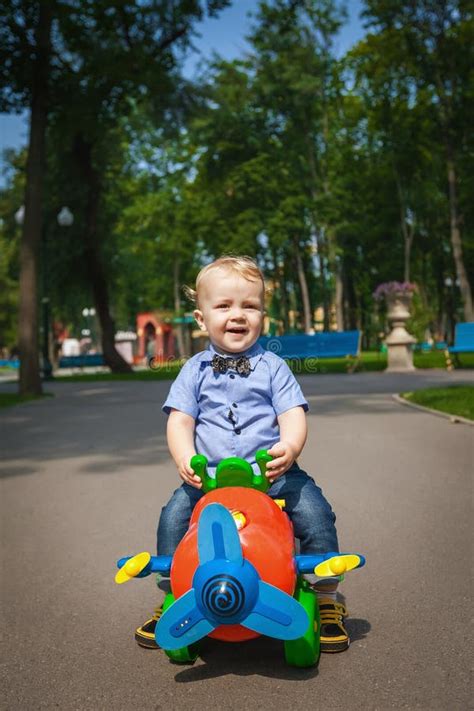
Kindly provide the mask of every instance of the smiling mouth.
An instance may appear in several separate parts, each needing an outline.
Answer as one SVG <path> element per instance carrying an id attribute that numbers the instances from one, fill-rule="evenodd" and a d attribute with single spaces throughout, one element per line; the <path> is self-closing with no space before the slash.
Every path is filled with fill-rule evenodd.
<path id="1" fill-rule="evenodd" d="M 241 335 L 243 335 L 247 333 L 247 329 L 243 328 L 236 328 L 238 327 L 234 328 L 226 329 L 226 332 Z"/>

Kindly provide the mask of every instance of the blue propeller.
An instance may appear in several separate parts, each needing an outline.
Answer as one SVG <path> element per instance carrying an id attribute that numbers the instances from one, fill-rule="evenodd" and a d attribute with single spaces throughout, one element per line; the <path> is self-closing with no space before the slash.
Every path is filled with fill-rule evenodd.
<path id="1" fill-rule="evenodd" d="M 195 572 L 191 589 L 177 600 L 165 611 L 156 627 L 155 638 L 160 647 L 167 650 L 177 649 L 194 643 L 222 624 L 240 624 L 258 633 L 284 640 L 296 639 L 304 635 L 309 625 L 309 618 L 302 605 L 289 595 L 262 580 L 254 566 L 244 558 L 235 521 L 229 511 L 222 504 L 212 503 L 205 507 L 201 514 L 198 525 L 198 552 L 200 565 Z"/>

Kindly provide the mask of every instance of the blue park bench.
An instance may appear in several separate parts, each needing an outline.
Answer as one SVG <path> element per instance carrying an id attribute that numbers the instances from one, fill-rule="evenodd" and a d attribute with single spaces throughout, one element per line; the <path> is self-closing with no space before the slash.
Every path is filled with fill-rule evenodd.
<path id="1" fill-rule="evenodd" d="M 0 359 L 0 367 L 8 367 L 18 369 L 20 365 L 20 363 L 19 359 Z"/>
<path id="2" fill-rule="evenodd" d="M 105 365 L 104 359 L 102 354 L 84 354 L 86 355 L 74 356 L 65 356 L 61 357 L 58 364 L 60 368 L 82 368 L 88 366 L 101 366 Z M 0 367 L 6 367 L 19 368 L 20 364 L 20 359 L 14 359 L 6 360 L 0 360 Z"/>
<path id="3" fill-rule="evenodd" d="M 455 328 L 455 332 L 454 345 L 445 350 L 446 366 L 448 370 L 452 370 L 455 364 L 460 366 L 459 357 L 459 353 L 474 353 L 474 322 L 466 322 L 464 323 L 458 323 Z M 453 355 L 454 359 L 451 359 L 451 355 Z"/>
<path id="4" fill-rule="evenodd" d="M 422 342 L 419 342 L 413 345 L 413 351 L 424 353 L 429 353 L 433 351 L 445 351 L 447 347 L 447 343 L 444 341 L 439 341 L 432 343 L 426 341 Z"/>
<path id="5" fill-rule="evenodd" d="M 259 339 L 260 344 L 266 349 L 287 360 L 294 360 L 303 361 L 307 359 L 344 358 L 349 359 L 347 366 L 349 372 L 353 372 L 357 364 L 360 354 L 360 344 L 361 332 L 356 330 L 337 332 L 317 332 L 311 335 L 303 334 L 276 336 L 264 336 Z"/>
<path id="6" fill-rule="evenodd" d="M 59 368 L 80 368 L 94 366 L 101 366 L 105 365 L 103 354 L 82 354 L 84 355 L 72 356 L 62 356 L 59 360 Z"/>

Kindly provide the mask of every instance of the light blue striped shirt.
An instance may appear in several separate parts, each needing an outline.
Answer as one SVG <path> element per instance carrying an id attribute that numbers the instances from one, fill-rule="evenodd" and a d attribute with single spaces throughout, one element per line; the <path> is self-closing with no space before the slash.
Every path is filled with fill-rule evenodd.
<path id="1" fill-rule="evenodd" d="M 169 415 L 172 408 L 186 413 L 195 419 L 195 447 L 197 452 L 206 456 L 211 472 L 221 459 L 231 456 L 239 456 L 255 466 L 255 453 L 260 449 L 268 449 L 279 440 L 279 430 L 277 416 L 294 407 L 301 406 L 307 412 L 308 404 L 297 381 L 285 361 L 273 353 L 264 350 L 260 344 L 256 343 L 244 353 L 240 353 L 235 356 L 246 355 L 250 359 L 251 371 L 248 376 L 241 376 L 231 369 L 224 373 L 215 373 L 210 363 L 216 351 L 212 345 L 206 350 L 197 354 L 187 361 L 173 383 L 162 410 Z"/>

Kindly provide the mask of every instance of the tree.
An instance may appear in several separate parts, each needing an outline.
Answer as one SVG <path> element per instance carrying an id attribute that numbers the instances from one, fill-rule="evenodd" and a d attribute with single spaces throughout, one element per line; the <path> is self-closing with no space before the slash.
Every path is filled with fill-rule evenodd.
<path id="1" fill-rule="evenodd" d="M 41 229 L 45 132 L 51 117 L 72 139 L 78 168 L 86 185 L 84 251 L 101 326 L 104 357 L 113 370 L 122 370 L 128 367 L 114 348 L 114 324 L 110 312 L 106 273 L 100 250 L 99 211 L 105 167 L 100 153 L 106 145 L 106 135 L 128 111 L 131 97 L 139 99 L 152 90 L 157 98 L 156 107 L 160 117 L 166 114 L 170 96 L 175 92 L 177 53 L 189 45 L 193 24 L 206 13 L 200 1 L 118 3 L 106 0 L 90 3 L 79 3 L 75 0 L 62 0 L 32 3 L 27 0 L 14 0 L 9 4 L 6 20 L 0 35 L 2 92 L 0 102 L 1 110 L 30 107 L 31 123 L 25 201 L 25 222 L 21 253 L 20 300 L 20 342 L 21 356 L 20 389 L 22 393 L 39 394 L 41 390 L 38 365 L 37 326 L 37 255 Z M 210 0 L 206 4 L 208 14 L 215 15 L 229 0 Z"/>
<path id="2" fill-rule="evenodd" d="M 199 247 L 196 243 L 195 206 L 190 194 L 193 158 L 193 149 L 187 134 L 183 131 L 172 139 L 165 140 L 148 125 L 146 132 L 142 124 L 141 140 L 143 144 L 134 157 L 136 163 L 126 179 L 125 189 L 120 191 L 125 205 L 116 227 L 116 257 L 118 277 L 115 288 L 121 296 L 117 303 L 131 321 L 138 310 L 169 309 L 173 303 L 175 317 L 182 317 L 186 309 L 182 287 L 182 283 L 191 283 L 199 267 Z M 177 329 L 178 351 L 181 356 L 189 356 L 184 330 L 178 322 Z"/>
<path id="3" fill-rule="evenodd" d="M 26 178 L 24 223 L 20 251 L 19 347 L 21 356 L 20 369 L 20 394 L 36 394 L 42 392 L 38 363 L 37 264 L 42 225 L 42 178 L 45 162 L 45 136 L 49 106 L 49 78 L 51 63 L 51 31 L 53 19 L 53 3 L 26 3 L 22 9 L 19 2 L 11 2 L 9 18 L 0 32 L 0 60 L 3 91 L 1 97 L 0 110 L 21 105 L 28 105 L 30 109 L 30 124 Z"/>
<path id="4" fill-rule="evenodd" d="M 196 187 L 205 202 L 215 237 L 202 236 L 213 254 L 219 251 L 215 243 L 250 251 L 265 262 L 277 287 L 282 320 L 287 323 L 288 299 L 295 299 L 301 311 L 303 328 L 307 333 L 313 330 L 313 308 L 315 285 L 313 251 L 315 237 L 319 242 L 320 290 L 326 302 L 325 316 L 329 315 L 328 276 L 328 261 L 335 262 L 334 247 L 325 252 L 324 245 L 335 242 L 334 226 L 328 224 L 318 198 L 330 192 L 328 164 L 329 138 L 324 132 L 330 103 L 333 62 L 330 49 L 331 39 L 340 24 L 339 12 L 328 2 L 288 2 L 278 0 L 272 3 L 261 2 L 250 39 L 253 49 L 246 62 L 218 63 L 213 67 L 207 111 L 195 130 L 203 153 L 197 164 Z"/>
<path id="5" fill-rule="evenodd" d="M 406 0 L 394 2 L 394 0 L 366 0 L 365 16 L 369 26 L 379 30 L 374 42 L 385 52 L 389 46 L 393 58 L 417 91 L 431 95 L 430 108 L 436 118 L 440 143 L 443 147 L 448 188 L 448 198 L 452 252 L 462 298 L 465 321 L 474 320 L 471 288 L 464 262 L 461 229 L 463 219 L 459 204 L 459 171 L 462 164 L 461 155 L 468 147 L 470 128 L 474 118 L 473 103 L 474 67 L 474 21 L 471 3 L 464 0 Z"/>
<path id="6" fill-rule="evenodd" d="M 299 253 L 309 252 L 311 239 L 317 243 L 321 295 L 324 303 L 325 327 L 329 328 L 330 297 L 327 271 L 332 271 L 337 285 L 340 280 L 340 271 L 337 267 L 337 235 L 335 223 L 330 220 L 330 212 L 325 209 L 335 188 L 330 167 L 332 142 L 331 120 L 338 94 L 336 64 L 331 46 L 344 18 L 344 13 L 340 4 L 323 0 L 306 0 L 302 2 L 287 2 L 279 0 L 273 3 L 262 2 L 257 18 L 259 22 L 250 38 L 255 48 L 256 85 L 262 104 L 273 117 L 273 122 L 284 150 L 293 165 L 292 175 L 300 175 L 298 182 L 309 201 L 306 217 L 313 226 L 305 240 L 291 238 L 301 292 L 305 330 L 312 332 L 312 311 L 308 294 L 307 279 Z"/>
<path id="7" fill-rule="evenodd" d="M 26 151 L 16 152 L 8 148 L 4 155 L 4 177 L 6 186 L 0 193 L 0 351 L 4 349 L 9 352 L 18 350 L 18 298 L 20 229 L 15 220 L 15 214 L 23 201 L 26 157 Z"/>

